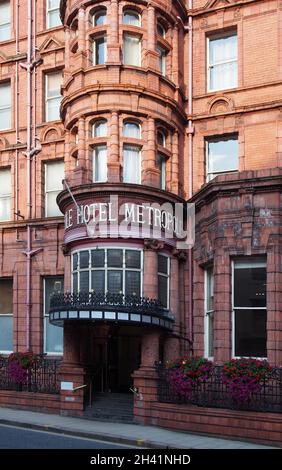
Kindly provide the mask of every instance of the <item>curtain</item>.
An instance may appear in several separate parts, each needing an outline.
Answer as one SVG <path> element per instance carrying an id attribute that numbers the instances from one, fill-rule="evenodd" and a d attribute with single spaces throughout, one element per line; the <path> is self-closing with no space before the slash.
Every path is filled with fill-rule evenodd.
<path id="1" fill-rule="evenodd" d="M 7 129 L 11 128 L 11 87 L 10 83 L 5 83 L 0 85 L 0 129 Z"/>
<path id="2" fill-rule="evenodd" d="M 137 37 L 132 35 L 126 34 L 124 37 L 123 58 L 124 64 L 126 65 L 141 66 L 141 43 L 140 38 Z"/>
<path id="3" fill-rule="evenodd" d="M 126 183 L 141 184 L 141 169 L 140 152 L 139 148 L 130 146 L 124 146 L 123 165 L 123 181 Z"/>
<path id="4" fill-rule="evenodd" d="M 103 182 L 107 181 L 107 147 L 105 146 L 100 146 L 95 148 L 94 153 L 94 182 Z"/>
<path id="5" fill-rule="evenodd" d="M 10 39 L 11 31 L 11 24 L 10 26 L 11 18 L 10 20 L 11 15 L 10 10 L 10 2 L 8 1 L 3 1 L 5 2 L 0 2 L 0 41 L 2 41 Z"/>
<path id="6" fill-rule="evenodd" d="M 209 42 L 209 55 L 210 85 L 210 89 L 219 89 L 236 87 L 237 85 L 238 68 L 237 61 L 237 34 L 217 39 L 211 39 Z"/>

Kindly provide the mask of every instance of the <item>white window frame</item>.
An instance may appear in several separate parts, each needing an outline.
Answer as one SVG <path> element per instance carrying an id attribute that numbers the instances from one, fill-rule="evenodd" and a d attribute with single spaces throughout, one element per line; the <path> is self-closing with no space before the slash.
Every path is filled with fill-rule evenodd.
<path id="1" fill-rule="evenodd" d="M 103 182 L 107 182 L 108 180 L 108 151 L 106 143 L 105 145 L 96 145 L 93 149 L 93 182 L 96 183 Z M 96 179 L 96 161 L 98 154 L 98 150 L 100 149 L 105 149 L 106 151 L 106 166 L 107 172 L 106 179 Z"/>
<path id="2" fill-rule="evenodd" d="M 123 122 L 123 137 L 127 139 L 131 139 L 138 140 L 142 139 L 142 128 L 141 124 L 133 120 L 127 119 L 126 118 Z M 125 126 L 128 124 L 130 124 L 135 126 L 138 127 L 139 131 L 139 135 L 140 136 L 136 137 L 130 135 L 128 137 L 125 133 Z"/>
<path id="3" fill-rule="evenodd" d="M 208 182 L 215 178 L 217 176 L 224 174 L 234 173 L 239 171 L 239 136 L 237 136 L 237 139 L 232 139 L 233 135 L 235 138 L 235 134 L 230 134 L 230 138 L 228 140 L 228 135 L 226 134 L 221 135 L 223 136 L 216 136 L 213 138 L 207 138 L 205 142 L 206 162 L 206 182 Z M 229 140 L 237 140 L 238 148 L 238 167 L 236 168 L 231 168 L 227 170 L 221 171 L 214 173 L 209 172 L 210 161 L 209 156 L 209 143 L 222 142 L 226 141 Z"/>
<path id="4" fill-rule="evenodd" d="M 92 137 L 95 138 L 103 138 L 108 136 L 108 123 L 107 119 L 101 118 L 103 119 L 99 119 L 93 123 L 92 128 Z M 97 127 L 102 124 L 106 125 L 106 132 L 105 134 L 101 136 L 97 136 L 96 133 Z"/>
<path id="5" fill-rule="evenodd" d="M 107 24 L 107 9 L 105 8 L 101 8 L 95 12 L 92 17 L 92 23 L 93 27 L 99 27 Z M 105 17 L 105 22 L 100 25 L 97 25 L 96 22 L 96 16 L 103 14 Z"/>
<path id="6" fill-rule="evenodd" d="M 10 313 L 12 314 L 0 314 L 1 319 L 2 317 L 6 318 L 7 317 L 12 318 L 10 317 L 14 318 L 14 312 Z M 13 352 L 13 348 L 12 350 L 1 350 L 0 348 L 0 354 L 10 354 Z M 13 279 L 11 278 L 2 278 L 0 279 L 7 280 L 11 280 L 13 284 Z M 13 336 L 12 338 L 12 345 L 13 343 Z M 13 326 L 15 325 L 12 325 L 12 329 L 13 331 Z"/>
<path id="7" fill-rule="evenodd" d="M 227 86 L 229 87 L 219 88 L 211 88 L 210 81 L 210 71 L 215 64 L 210 64 L 210 41 L 213 40 L 226 38 L 234 35 L 235 36 L 237 37 L 237 58 L 235 59 L 231 59 L 220 62 L 219 62 L 215 65 L 221 65 L 229 63 L 233 63 L 236 62 L 238 68 L 238 35 L 237 31 L 232 31 L 232 32 L 220 34 L 212 36 L 208 36 L 206 39 L 207 49 L 207 90 L 209 92 L 214 92 L 222 90 L 230 89 L 234 89 L 238 87 L 238 72 L 237 75 L 237 83 L 233 87 Z"/>
<path id="8" fill-rule="evenodd" d="M 167 54 L 168 54 L 165 48 L 160 45 L 157 46 L 157 51 L 159 55 L 159 59 L 160 71 L 161 75 L 165 77 L 167 74 Z"/>
<path id="9" fill-rule="evenodd" d="M 44 188 L 45 194 L 44 192 L 45 198 L 44 197 L 45 205 L 45 212 L 44 210 L 45 216 L 46 218 L 57 217 L 63 217 L 63 213 L 60 214 L 62 215 L 48 215 L 48 202 L 47 204 L 48 198 L 48 194 L 60 191 L 64 190 L 63 189 L 63 187 L 59 189 L 55 190 L 48 190 L 46 189 L 47 179 L 47 169 L 48 165 L 51 165 L 55 163 L 62 163 L 64 166 L 64 161 L 62 160 L 58 161 L 53 161 L 45 162 L 44 167 Z"/>
<path id="10" fill-rule="evenodd" d="M 143 290 L 144 280 L 143 282 L 144 270 L 144 251 L 142 248 L 107 245 L 108 246 L 94 246 L 88 249 L 88 248 L 77 250 L 71 251 L 71 292 L 74 293 L 73 286 L 73 274 L 77 272 L 77 279 L 78 291 L 79 293 L 80 279 L 80 272 L 89 272 L 89 293 L 94 291 L 90 289 L 91 285 L 91 272 L 96 270 L 104 271 L 105 293 L 107 292 L 107 286 L 108 282 L 107 275 L 108 271 L 114 271 L 118 270 L 123 271 L 123 295 L 125 295 L 125 275 L 126 271 L 140 272 L 140 297 L 144 296 Z M 119 268 L 115 267 L 108 267 L 107 262 L 107 250 L 111 250 L 111 249 L 123 251 L 123 260 L 122 267 Z M 140 269 L 136 268 L 126 268 L 125 255 L 126 251 L 140 251 Z M 91 263 L 91 251 L 96 249 L 104 250 L 105 256 L 104 267 L 92 268 Z M 74 254 L 77 254 L 79 258 L 79 252 L 89 251 L 89 264 L 87 268 L 80 269 L 79 262 L 77 270 L 74 270 L 73 262 Z"/>
<path id="11" fill-rule="evenodd" d="M 1 194 L 0 192 L 0 201 L 3 200 L 7 200 L 9 197 L 10 203 L 10 217 L 6 219 L 0 219 L 0 222 L 3 222 L 12 220 L 11 212 L 12 198 L 12 181 L 11 168 L 0 168 L 0 173 L 3 171 L 9 171 L 10 173 L 10 178 L 11 182 L 10 193 L 5 194 Z"/>
<path id="12" fill-rule="evenodd" d="M 49 356 L 55 356 L 62 357 L 64 352 L 64 343 L 63 346 L 63 351 L 59 353 L 60 352 L 48 352 L 47 349 L 47 331 L 46 322 L 49 322 L 49 312 L 47 315 L 46 310 L 46 280 L 49 278 L 53 278 L 58 277 L 62 278 L 64 283 L 64 277 L 63 275 L 61 276 L 47 276 L 43 278 L 43 315 L 44 319 L 43 324 L 43 347 L 44 353 L 48 355 Z M 57 327 L 60 328 L 62 327 Z"/>
<path id="13" fill-rule="evenodd" d="M 62 75 L 62 71 L 58 71 L 56 72 L 46 73 L 45 78 L 45 118 L 46 122 L 53 122 L 55 121 L 50 119 L 49 118 L 49 109 L 48 104 L 50 101 L 57 100 L 60 98 L 60 103 L 62 99 L 62 97 L 61 93 L 58 95 L 50 97 L 48 95 L 49 87 L 48 89 L 48 84 L 49 76 L 61 73 Z M 60 117 L 54 120 L 57 121 L 60 120 Z M 59 107 L 60 109 L 60 104 Z"/>
<path id="14" fill-rule="evenodd" d="M 167 258 L 167 274 L 162 273 L 157 270 L 157 277 L 159 280 L 159 276 L 163 277 L 167 279 L 167 305 L 163 307 L 167 310 L 171 309 L 170 308 L 170 300 L 171 294 L 170 296 L 171 278 L 170 280 L 171 272 L 171 259 L 169 255 L 165 253 L 161 252 L 160 252 L 156 254 L 164 257 Z M 158 264 L 158 259 L 157 262 Z"/>
<path id="15" fill-rule="evenodd" d="M 1 106 L 1 102 L 0 105 L 0 110 L 4 110 L 5 111 L 9 110 L 10 114 L 9 115 L 10 120 L 9 125 L 9 127 L 5 127 L 5 123 L 3 128 L 0 121 L 0 131 L 4 131 L 12 128 L 12 95 L 11 81 L 6 81 L 4 82 L 0 82 L 0 87 L 3 86 L 3 87 L 9 85 L 10 91 L 10 102 L 11 104 L 8 106 Z"/>
<path id="16" fill-rule="evenodd" d="M 157 30 L 157 34 L 164 39 L 166 38 L 166 30 L 162 23 L 159 21 L 157 21 L 157 25 L 156 30 Z M 159 31 L 162 30 L 162 32 Z"/>
<path id="17" fill-rule="evenodd" d="M 60 22 L 58 25 L 52 26 L 50 24 L 50 13 L 57 11 L 58 11 L 59 15 L 59 19 L 60 17 L 60 0 L 58 2 L 58 7 L 54 8 L 49 8 L 49 2 L 50 1 L 46 0 L 46 19 L 47 29 L 51 29 L 62 26 L 61 19 Z"/>
<path id="18" fill-rule="evenodd" d="M 0 38 L 0 42 L 2 42 L 7 41 L 11 39 L 11 19 L 12 21 L 11 14 L 11 1 L 6 1 L 8 2 L 3 2 L 9 4 L 9 10 L 10 16 L 9 21 L 4 22 L 3 19 L 1 22 L 1 16 L 0 19 L 0 28 L 4 26 L 9 26 L 9 33 L 8 37 L 2 40 Z"/>
<path id="19" fill-rule="evenodd" d="M 214 308 L 211 310 L 208 309 L 208 288 L 209 276 L 209 272 L 212 272 L 213 282 L 214 283 L 214 267 L 212 266 L 208 266 L 204 271 L 204 308 L 205 316 L 204 325 L 205 331 L 204 335 L 205 357 L 209 359 L 209 360 L 213 360 L 214 356 L 209 354 L 210 350 L 210 324 L 209 320 L 211 313 L 213 316 L 213 322 L 214 320 L 214 316 L 215 312 Z M 214 328 L 213 330 L 213 339 L 214 337 Z M 214 343 L 212 346 L 214 351 Z M 213 284 L 213 288 L 214 288 L 214 284 Z"/>
<path id="20" fill-rule="evenodd" d="M 124 7 L 122 18 L 122 24 L 128 26 L 140 27 L 142 26 L 142 22 L 140 13 L 136 10 L 132 8 L 128 7 L 126 7 L 125 9 Z M 137 16 L 138 16 L 138 24 L 134 25 L 136 24 L 127 23 L 124 21 L 126 13 L 127 14 L 133 14 Z"/>
<path id="21" fill-rule="evenodd" d="M 103 35 L 95 36 L 93 39 L 93 51 L 92 62 L 93 66 L 101 66 L 106 64 L 107 60 L 107 35 L 105 34 L 101 34 Z M 105 53 L 104 62 L 102 63 L 97 63 L 96 58 L 97 41 L 101 40 L 99 39 L 103 39 L 104 40 L 105 48 Z"/>
<path id="22" fill-rule="evenodd" d="M 157 154 L 157 164 L 158 168 L 160 171 L 160 183 L 159 185 L 160 189 L 165 190 L 166 190 L 166 168 L 167 160 L 165 156 L 159 152 Z"/>
<path id="23" fill-rule="evenodd" d="M 162 148 L 166 148 L 166 140 L 167 138 L 165 132 L 161 129 L 157 129 L 157 143 L 158 145 L 164 147 Z M 162 137 L 162 143 L 159 143 L 158 140 L 158 135 L 161 135 Z"/>
<path id="24" fill-rule="evenodd" d="M 234 284 L 235 264 L 239 264 L 241 261 L 245 267 L 254 268 L 263 268 L 267 269 L 267 261 L 261 261 L 241 260 L 232 260 L 231 266 L 232 270 L 232 277 L 231 281 L 232 281 L 231 287 L 232 295 L 232 358 L 237 359 L 241 358 L 242 356 L 238 356 L 235 355 L 235 314 L 237 310 L 259 310 L 266 311 L 267 316 L 267 305 L 264 307 L 234 307 Z M 247 356 L 243 356 L 243 357 L 248 358 L 252 358 L 262 360 L 267 360 L 267 357 Z"/>

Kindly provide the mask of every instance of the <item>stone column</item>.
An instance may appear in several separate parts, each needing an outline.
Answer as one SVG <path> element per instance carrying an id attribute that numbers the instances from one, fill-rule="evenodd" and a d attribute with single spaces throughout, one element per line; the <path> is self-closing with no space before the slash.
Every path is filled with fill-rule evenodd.
<path id="1" fill-rule="evenodd" d="M 171 175 L 171 191 L 176 194 L 178 195 L 179 193 L 179 133 L 176 129 L 172 137 L 172 154 Z"/>
<path id="2" fill-rule="evenodd" d="M 173 39 L 172 60 L 172 80 L 178 88 L 179 84 L 179 31 L 178 26 L 176 23 L 173 29 Z"/>
<path id="3" fill-rule="evenodd" d="M 278 237 L 277 240 L 277 244 L 268 247 L 267 266 L 267 356 L 270 364 L 278 366 L 282 365 L 282 332 L 281 309 L 282 287 L 281 256 L 281 251 L 278 244 Z"/>
<path id="4" fill-rule="evenodd" d="M 120 166 L 119 143 L 119 114 L 114 110 L 111 115 L 110 125 L 109 128 L 110 130 L 108 152 L 108 182 L 120 182 Z"/>
<path id="5" fill-rule="evenodd" d="M 157 152 L 156 143 L 156 130 L 155 121 L 153 117 L 149 117 L 147 123 L 147 143 L 145 152 L 143 154 L 143 162 L 142 183 L 154 187 L 159 187 L 159 183 L 160 173 L 156 166 L 156 150 Z"/>
<path id="6" fill-rule="evenodd" d="M 119 6 L 117 0 L 111 0 L 109 11 L 109 15 L 110 21 L 108 32 L 109 32 L 108 36 L 107 55 L 107 63 L 114 65 L 120 65 L 121 61 L 121 47 L 119 37 Z M 119 68 L 114 68 L 111 73 L 115 81 L 119 79 Z"/>
<path id="7" fill-rule="evenodd" d="M 76 63 L 76 68 L 83 67 L 85 67 L 86 63 L 87 50 L 86 45 L 86 17 L 84 7 L 80 7 L 78 13 L 78 51 L 77 51 L 75 63 Z"/>
<path id="8" fill-rule="evenodd" d="M 147 12 L 147 22 L 148 26 L 147 31 L 147 49 L 145 54 L 147 67 L 151 71 L 155 72 L 160 70 L 158 65 L 159 59 L 159 55 L 156 49 L 156 22 L 155 7 L 149 4 Z M 158 75 L 151 73 L 149 73 L 148 80 L 148 86 L 154 89 L 158 89 Z"/>
<path id="9" fill-rule="evenodd" d="M 64 72 L 65 78 L 68 78 L 70 73 L 70 28 L 66 26 L 65 27 L 65 65 Z"/>
<path id="10" fill-rule="evenodd" d="M 144 251 L 144 273 L 143 286 L 144 296 L 154 299 L 158 299 L 158 280 L 157 276 L 158 264 L 157 252 L 154 248 L 152 244 L 148 240 L 147 246 Z"/>
<path id="11" fill-rule="evenodd" d="M 86 183 L 87 174 L 86 161 L 86 152 L 85 145 L 86 141 L 85 126 L 85 120 L 84 116 L 83 116 L 79 118 L 78 123 L 78 164 L 77 168 L 74 169 L 74 184 L 77 185 Z"/>

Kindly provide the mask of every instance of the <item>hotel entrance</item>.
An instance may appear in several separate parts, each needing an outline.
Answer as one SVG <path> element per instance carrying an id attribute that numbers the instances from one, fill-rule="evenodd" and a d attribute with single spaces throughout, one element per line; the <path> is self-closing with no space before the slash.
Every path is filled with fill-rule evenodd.
<path id="1" fill-rule="evenodd" d="M 102 338 L 96 337 L 93 346 L 93 358 L 94 366 L 91 370 L 90 377 L 92 397 L 91 401 L 95 400 L 95 393 L 131 393 L 130 389 L 133 385 L 132 373 L 140 367 L 141 359 L 141 338 L 137 335 L 133 335 L 124 328 L 123 333 L 114 328 L 109 333 L 107 338 Z"/>

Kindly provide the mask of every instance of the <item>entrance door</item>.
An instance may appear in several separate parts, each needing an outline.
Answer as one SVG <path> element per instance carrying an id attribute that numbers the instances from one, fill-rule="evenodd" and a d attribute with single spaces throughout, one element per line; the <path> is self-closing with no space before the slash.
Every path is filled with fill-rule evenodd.
<path id="1" fill-rule="evenodd" d="M 139 337 L 131 336 L 123 336 L 112 337 L 108 342 L 108 375 L 109 391 L 114 392 L 121 392 L 125 393 L 130 391 L 130 389 L 133 385 L 133 381 L 131 374 L 140 367 L 141 351 L 141 341 Z"/>

